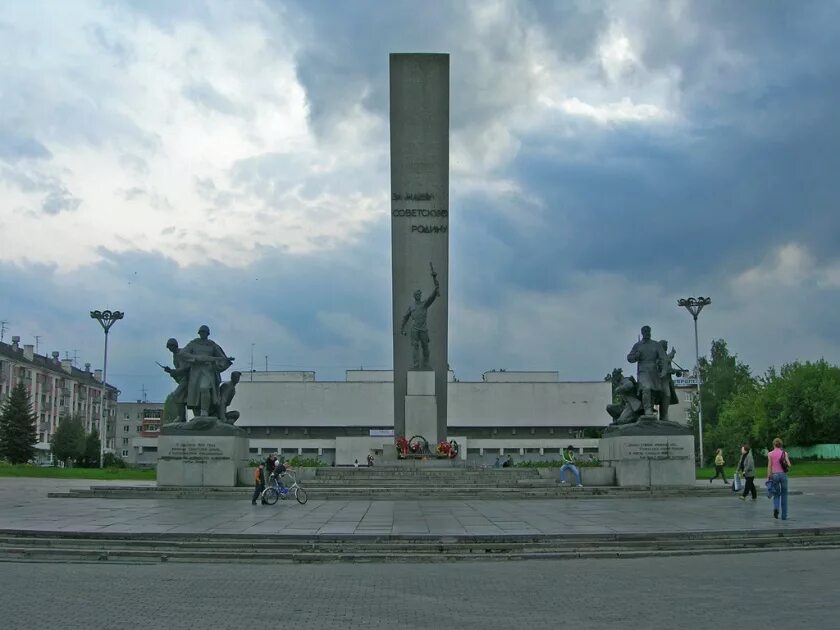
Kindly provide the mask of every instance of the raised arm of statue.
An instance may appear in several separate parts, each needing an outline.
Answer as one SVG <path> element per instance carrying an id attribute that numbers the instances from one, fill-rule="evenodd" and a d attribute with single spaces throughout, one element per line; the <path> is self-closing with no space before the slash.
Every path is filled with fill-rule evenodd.
<path id="1" fill-rule="evenodd" d="M 427 308 L 432 304 L 440 292 L 440 287 L 439 282 L 437 278 L 437 274 L 431 262 L 430 263 L 430 270 L 434 286 L 434 289 L 431 295 L 426 300 L 423 305 Z"/>
<path id="2" fill-rule="evenodd" d="M 425 300 L 424 305 L 427 309 L 434 301 L 439 294 L 439 286 L 435 279 L 436 284 L 434 290 L 430 296 Z"/>
<path id="3" fill-rule="evenodd" d="M 630 352 L 627 356 L 627 361 L 630 363 L 634 363 L 638 361 L 639 358 L 638 341 L 632 348 Z"/>

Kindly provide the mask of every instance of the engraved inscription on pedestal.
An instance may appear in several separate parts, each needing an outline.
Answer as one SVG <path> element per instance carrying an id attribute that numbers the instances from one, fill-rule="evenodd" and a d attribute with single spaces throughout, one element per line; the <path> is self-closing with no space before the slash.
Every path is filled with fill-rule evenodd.
<path id="1" fill-rule="evenodd" d="M 230 456 L 225 454 L 215 443 L 192 443 L 188 442 L 182 443 L 176 442 L 171 448 L 169 452 L 169 456 L 174 459 L 180 459 L 187 463 L 202 463 L 210 461 L 225 460 L 231 460 Z"/>
<path id="2" fill-rule="evenodd" d="M 695 475 L 693 458 L 694 448 L 694 439 L 692 435 L 653 435 L 649 436 L 633 435 L 609 435 L 599 441 L 599 459 L 603 465 L 614 467 L 616 471 L 616 481 L 618 486 L 690 486 L 694 484 Z"/>
<path id="3" fill-rule="evenodd" d="M 690 458 L 691 454 L 684 445 L 676 442 L 650 442 L 632 441 L 625 444 L 624 458 L 627 459 L 636 457 L 640 459 L 673 459 Z"/>
<path id="4" fill-rule="evenodd" d="M 161 486 L 235 486 L 237 481 L 237 469 L 248 464 L 249 440 L 247 436 L 233 435 L 172 435 L 162 434 L 158 439 L 159 453 L 157 483 Z"/>

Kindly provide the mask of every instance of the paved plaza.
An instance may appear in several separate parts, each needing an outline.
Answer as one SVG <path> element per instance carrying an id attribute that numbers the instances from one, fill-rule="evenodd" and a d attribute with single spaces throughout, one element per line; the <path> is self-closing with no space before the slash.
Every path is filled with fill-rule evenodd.
<path id="1" fill-rule="evenodd" d="M 199 563 L 120 564 L 113 562 L 78 563 L 0 562 L 0 606 L 3 629 L 25 629 L 56 621 L 63 628 L 228 628 L 289 626 L 301 630 L 320 628 L 550 628 L 580 626 L 595 628 L 762 628 L 771 614 L 776 626 L 834 628 L 840 613 L 835 591 L 840 550 L 822 549 L 631 559 L 582 559 L 439 563 L 354 563 L 258 565 Z M 767 498 L 744 504 L 725 490 L 713 497 L 496 501 L 319 501 L 252 507 L 246 495 L 242 501 L 203 499 L 47 499 L 46 492 L 91 486 L 91 482 L 0 478 L 0 529 L 76 532 L 283 535 L 470 535 L 632 533 L 840 526 L 840 479 L 793 480 L 799 495 L 791 496 L 791 519 L 785 523 L 772 519 Z"/>
<path id="2" fill-rule="evenodd" d="M 761 494 L 756 502 L 742 502 L 722 488 L 719 496 L 701 497 L 517 500 L 419 500 L 415 501 L 317 500 L 317 496 L 304 505 L 285 500 L 273 506 L 252 505 L 244 492 L 242 500 L 196 499 L 77 499 L 46 498 L 47 492 L 92 485 L 90 481 L 0 478 L 0 529 L 68 532 L 279 535 L 416 535 L 421 536 L 645 533 L 707 531 L 745 531 L 750 529 L 828 527 L 840 526 L 840 478 L 793 479 L 791 489 L 802 493 L 790 497 L 790 517 L 786 523 L 772 518 L 770 501 Z"/>

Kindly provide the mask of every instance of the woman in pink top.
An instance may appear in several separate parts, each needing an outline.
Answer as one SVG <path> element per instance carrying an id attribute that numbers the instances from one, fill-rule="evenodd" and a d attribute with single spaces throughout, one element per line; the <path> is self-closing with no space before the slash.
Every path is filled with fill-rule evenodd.
<path id="1" fill-rule="evenodd" d="M 773 497 L 773 514 L 774 518 L 779 518 L 780 509 L 782 521 L 787 519 L 788 505 L 788 480 L 787 471 L 790 467 L 790 461 L 788 455 L 782 448 L 783 444 L 781 438 L 776 438 L 773 442 L 774 449 L 768 453 L 768 465 L 767 467 L 768 479 L 774 481 L 775 491 Z"/>

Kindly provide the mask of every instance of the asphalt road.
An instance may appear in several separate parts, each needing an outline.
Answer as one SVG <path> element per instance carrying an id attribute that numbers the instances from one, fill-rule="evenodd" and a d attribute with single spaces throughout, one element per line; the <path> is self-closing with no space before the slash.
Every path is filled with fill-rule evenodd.
<path id="1" fill-rule="evenodd" d="M 626 629 L 691 628 L 838 628 L 840 614 L 837 582 L 840 551 L 786 551 L 744 554 L 628 560 L 593 560 L 438 564 L 362 564 L 255 566 L 202 564 L 143 565 L 0 563 L 0 625 L 6 630 L 29 628 L 225 628 L 309 629 L 314 628 L 482 628 L 619 628 Z"/>

